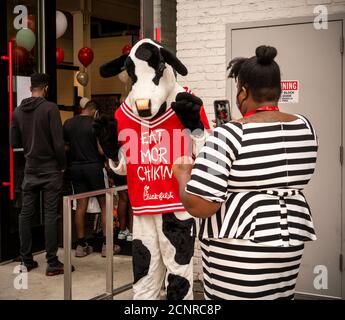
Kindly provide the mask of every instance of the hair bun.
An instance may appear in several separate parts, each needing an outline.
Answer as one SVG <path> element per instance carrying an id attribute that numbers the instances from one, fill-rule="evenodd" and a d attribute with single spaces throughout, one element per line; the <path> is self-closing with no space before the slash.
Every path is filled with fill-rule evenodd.
<path id="1" fill-rule="evenodd" d="M 256 48 L 256 55 L 258 63 L 263 65 L 267 65 L 272 63 L 277 54 L 277 51 L 275 47 L 267 46 L 263 45 Z"/>

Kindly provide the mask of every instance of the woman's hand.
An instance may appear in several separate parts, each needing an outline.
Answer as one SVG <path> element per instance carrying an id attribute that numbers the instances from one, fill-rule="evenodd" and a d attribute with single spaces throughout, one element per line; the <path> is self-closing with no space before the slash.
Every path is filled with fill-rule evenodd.
<path id="1" fill-rule="evenodd" d="M 220 209 L 220 203 L 215 203 L 205 200 L 198 196 L 187 193 L 185 190 L 187 184 L 191 178 L 191 173 L 193 166 L 193 159 L 190 157 L 184 156 L 177 159 L 172 167 L 173 172 L 179 184 L 179 192 L 180 198 L 186 210 L 193 216 L 199 218 L 207 218 L 211 216 Z"/>

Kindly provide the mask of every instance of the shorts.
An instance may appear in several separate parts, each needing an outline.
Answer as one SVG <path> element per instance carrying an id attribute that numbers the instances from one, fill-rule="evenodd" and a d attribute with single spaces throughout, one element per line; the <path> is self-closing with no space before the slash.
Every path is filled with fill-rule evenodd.
<path id="1" fill-rule="evenodd" d="M 87 164 L 83 164 L 71 165 L 70 170 L 71 180 L 74 193 L 76 194 L 93 191 L 104 189 L 109 187 L 106 171 L 101 163 L 91 163 Z"/>

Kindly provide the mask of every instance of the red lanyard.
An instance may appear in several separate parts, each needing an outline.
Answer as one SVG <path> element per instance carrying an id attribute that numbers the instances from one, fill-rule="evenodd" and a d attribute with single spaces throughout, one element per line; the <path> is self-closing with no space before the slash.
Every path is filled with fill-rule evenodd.
<path id="1" fill-rule="evenodd" d="M 259 111 L 279 111 L 279 107 L 277 106 L 272 106 L 268 105 L 266 106 L 262 106 L 257 108 L 257 109 L 247 112 L 243 117 L 248 117 L 258 112 Z"/>

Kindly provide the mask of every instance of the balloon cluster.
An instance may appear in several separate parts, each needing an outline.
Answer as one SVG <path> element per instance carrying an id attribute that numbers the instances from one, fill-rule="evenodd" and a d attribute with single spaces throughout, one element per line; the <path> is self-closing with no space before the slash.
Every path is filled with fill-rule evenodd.
<path id="1" fill-rule="evenodd" d="M 35 30 L 36 25 L 35 16 L 31 14 L 23 19 L 23 23 L 26 27 L 22 28 L 17 32 L 15 37 L 11 39 L 14 48 L 13 49 L 14 62 L 18 68 L 26 65 L 30 59 L 30 55 L 34 55 L 34 49 L 36 42 Z M 66 16 L 60 11 L 56 11 L 56 39 L 62 36 L 66 32 L 68 24 Z M 59 64 L 63 61 L 64 57 L 64 52 L 62 48 L 56 48 L 56 63 Z"/>
<path id="2" fill-rule="evenodd" d="M 85 69 L 86 68 L 92 63 L 94 56 L 94 54 L 91 48 L 85 47 L 79 50 L 78 54 L 78 58 L 80 62 L 84 67 L 84 70 L 81 71 L 77 73 L 76 78 L 79 83 L 80 84 L 85 87 L 88 83 L 89 81 L 89 77 Z M 126 70 L 124 70 L 118 75 L 120 80 L 121 81 L 124 83 L 127 83 L 129 78 Z M 126 44 L 122 49 L 122 54 L 124 55 L 128 55 L 133 47 L 129 44 Z"/>
<path id="3" fill-rule="evenodd" d="M 23 24 L 28 26 L 19 30 L 16 34 L 16 36 L 11 39 L 13 46 L 13 52 L 14 62 L 17 67 L 25 66 L 28 62 L 30 58 L 30 54 L 34 56 L 34 48 L 36 43 L 35 28 L 35 16 L 31 14 L 24 18 Z"/>
<path id="4" fill-rule="evenodd" d="M 78 53 L 78 58 L 81 64 L 86 68 L 92 63 L 94 56 L 93 50 L 91 48 L 85 47 L 83 48 L 81 48 Z M 79 83 L 80 84 L 85 87 L 86 86 L 87 86 L 89 79 L 89 77 L 87 73 L 84 68 L 84 71 L 81 71 L 77 73 L 76 78 Z"/>
<path id="5" fill-rule="evenodd" d="M 56 39 L 60 38 L 66 31 L 68 25 L 66 16 L 60 11 L 56 11 Z M 64 53 L 63 49 L 58 47 L 57 49 L 56 47 L 56 64 L 58 65 L 62 63 L 64 59 Z"/>
<path id="6" fill-rule="evenodd" d="M 67 20 L 65 15 L 60 11 L 56 11 L 56 38 L 60 37 L 66 32 L 67 28 Z M 93 60 L 94 55 L 92 49 L 87 47 L 85 47 L 80 49 L 78 54 L 78 58 L 81 63 L 85 68 L 90 65 Z M 76 77 L 78 82 L 83 86 L 87 85 L 89 80 L 89 76 L 85 70 L 77 73 Z M 62 48 L 56 48 L 56 63 L 59 64 L 63 62 L 64 58 L 64 52 Z"/>

